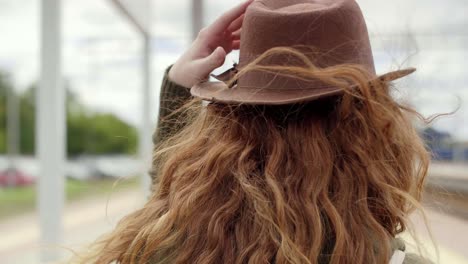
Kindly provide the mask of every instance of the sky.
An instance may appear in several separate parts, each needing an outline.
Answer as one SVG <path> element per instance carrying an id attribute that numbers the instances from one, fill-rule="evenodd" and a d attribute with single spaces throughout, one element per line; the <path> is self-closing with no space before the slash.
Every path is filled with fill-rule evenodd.
<path id="1" fill-rule="evenodd" d="M 412 104 L 426 116 L 451 111 L 460 105 L 458 112 L 451 116 L 442 118 L 434 123 L 437 128 L 448 131 L 461 140 L 468 140 L 468 57 L 468 53 L 465 49 L 468 45 L 468 2 L 464 0 L 395 0 L 391 1 L 377 0 L 357 0 L 363 11 L 369 29 L 377 71 L 382 73 L 402 67 L 415 67 L 419 70 L 410 77 L 397 82 L 397 97 Z M 139 126 L 141 118 L 141 53 L 142 43 L 138 33 L 108 0 L 63 0 L 63 44 L 64 78 L 83 103 L 97 111 L 111 111 L 130 123 Z M 39 69 L 39 29 L 40 17 L 39 0 L 0 0 L 0 70 L 8 72 L 17 90 L 24 90 L 38 79 Z M 150 21 L 152 37 L 153 57 L 152 109 L 151 113 L 156 121 L 159 87 L 165 68 L 174 62 L 190 43 L 191 30 L 190 21 L 191 0 L 150 0 L 152 4 Z M 238 0 L 204 0 L 205 24 L 209 23 L 225 10 L 236 4 Z M 230 64 L 236 55 L 232 55 L 226 62 Z"/>

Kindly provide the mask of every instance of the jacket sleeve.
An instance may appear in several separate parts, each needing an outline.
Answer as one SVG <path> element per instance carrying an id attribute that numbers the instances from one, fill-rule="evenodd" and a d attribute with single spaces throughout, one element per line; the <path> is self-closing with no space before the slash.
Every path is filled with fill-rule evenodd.
<path id="1" fill-rule="evenodd" d="M 157 127 L 152 138 L 154 146 L 157 147 L 159 144 L 178 132 L 185 124 L 185 117 L 183 113 L 171 114 L 193 98 L 189 88 L 181 86 L 169 79 L 168 73 L 172 65 L 166 69 L 160 91 L 159 104 L 159 113 L 157 123 Z M 157 176 L 158 165 L 153 163 L 149 173 L 154 184 Z"/>
<path id="2" fill-rule="evenodd" d="M 405 243 L 403 239 L 399 238 L 394 238 L 391 242 L 391 246 L 393 250 L 400 250 L 406 253 L 403 262 L 403 264 L 434 264 L 434 263 L 427 259 L 423 257 L 413 253 L 407 252 Z"/>
<path id="3" fill-rule="evenodd" d="M 181 126 L 177 126 L 177 123 L 184 122 L 182 114 L 169 115 L 181 107 L 190 100 L 192 99 L 191 93 L 189 88 L 184 87 L 176 83 L 169 79 L 168 75 L 171 65 L 165 72 L 160 92 L 159 103 L 159 114 L 157 122 L 157 128 L 153 136 L 153 143 L 156 145 L 171 136 L 177 133 Z"/>
<path id="4" fill-rule="evenodd" d="M 403 264 L 434 264 L 434 262 L 433 262 L 428 259 L 422 257 L 416 254 L 412 253 L 407 253 L 404 261 Z"/>

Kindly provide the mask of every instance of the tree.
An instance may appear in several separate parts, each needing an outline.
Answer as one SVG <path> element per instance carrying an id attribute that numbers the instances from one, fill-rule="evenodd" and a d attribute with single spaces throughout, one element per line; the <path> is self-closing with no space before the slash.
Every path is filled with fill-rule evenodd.
<path id="1" fill-rule="evenodd" d="M 33 155 L 35 152 L 35 115 L 36 111 L 35 106 L 35 85 L 31 85 L 20 97 L 20 153 L 25 154 Z"/>
<path id="2" fill-rule="evenodd" d="M 69 125 L 68 134 L 68 151 L 70 155 L 89 154 L 107 154 L 130 153 L 135 153 L 137 141 L 137 132 L 135 128 L 130 126 L 121 120 L 117 118 L 112 114 L 106 113 L 101 114 L 93 114 L 88 116 L 84 114 L 74 115 L 70 116 L 68 124 Z"/>
<path id="3" fill-rule="evenodd" d="M 85 154 L 131 154 L 135 153 L 138 140 L 136 128 L 123 121 L 113 114 L 109 113 L 95 113 L 89 109 L 79 101 L 78 97 L 69 89 L 69 85 L 65 85 L 66 95 L 67 139 L 67 152 L 69 156 L 73 156 Z M 36 115 L 35 102 L 35 97 L 36 85 L 31 85 L 25 92 L 20 95 L 20 152 L 23 154 L 33 155 L 35 152 L 35 119 Z M 6 153 L 6 93 L 12 86 L 6 74 L 0 72 L 0 153 Z"/>
<path id="4" fill-rule="evenodd" d="M 11 90 L 12 92 L 13 87 L 9 78 L 8 74 L 5 73 L 0 71 L 0 153 L 6 153 L 7 149 L 7 132 L 6 134 L 7 126 L 7 100 L 7 95 Z"/>

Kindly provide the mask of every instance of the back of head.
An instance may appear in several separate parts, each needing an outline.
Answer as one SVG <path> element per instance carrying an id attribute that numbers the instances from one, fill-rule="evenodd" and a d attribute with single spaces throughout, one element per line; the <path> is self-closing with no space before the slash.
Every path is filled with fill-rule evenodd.
<path id="1" fill-rule="evenodd" d="M 200 112 L 190 107 L 186 110 L 196 114 L 182 131 L 159 147 L 154 164 L 161 165 L 156 192 L 144 208 L 125 218 L 101 248 L 101 261 L 119 260 L 123 263 L 137 263 L 152 260 L 156 263 L 386 263 L 391 255 L 391 239 L 406 229 L 406 216 L 418 203 L 427 169 L 428 157 L 423 145 L 411 122 L 412 110 L 398 104 L 391 96 L 391 88 L 388 83 L 379 81 L 367 82 L 370 73 L 356 65 L 341 65 L 331 69 L 309 71 L 296 68 L 275 69 L 277 74 L 306 78 L 307 74 L 320 77 L 322 81 L 336 84 L 354 82 L 362 85 L 347 89 L 342 95 L 305 103 L 278 106 L 258 105 L 235 105 L 211 103 Z"/>

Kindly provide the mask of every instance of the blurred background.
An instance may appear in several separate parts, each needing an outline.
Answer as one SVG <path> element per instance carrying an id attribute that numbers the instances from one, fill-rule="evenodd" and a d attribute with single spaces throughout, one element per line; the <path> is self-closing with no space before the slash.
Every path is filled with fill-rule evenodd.
<path id="1" fill-rule="evenodd" d="M 113 227 L 122 216 L 140 207 L 149 191 L 148 167 L 151 150 L 151 135 L 157 121 L 159 88 L 164 71 L 188 46 L 201 27 L 212 22 L 219 14 L 239 2 L 235 0 L 8 0 L 0 0 L 0 263 L 55 263 L 66 258 Z M 468 50 L 468 2 L 461 0 L 436 1 L 432 0 L 357 0 L 363 10 L 369 29 L 377 69 L 380 73 L 407 66 L 419 68 L 416 74 L 397 82 L 394 96 L 412 105 L 426 116 L 458 110 L 454 114 L 439 118 L 429 126 L 417 125 L 433 155 L 424 203 L 433 237 L 439 249 L 440 263 L 468 263 L 468 122 Z M 420 215 L 412 217 L 416 232 L 433 259 L 437 261 L 437 254 Z M 231 66 L 239 54 L 232 53 L 225 65 Z"/>

